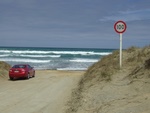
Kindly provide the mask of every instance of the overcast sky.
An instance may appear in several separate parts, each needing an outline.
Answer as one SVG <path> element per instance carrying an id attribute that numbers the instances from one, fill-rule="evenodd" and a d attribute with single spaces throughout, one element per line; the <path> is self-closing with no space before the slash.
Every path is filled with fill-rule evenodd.
<path id="1" fill-rule="evenodd" d="M 121 20 L 125 21 L 127 25 L 127 29 L 123 36 L 123 48 L 127 48 L 131 46 L 135 46 L 142 47 L 150 44 L 150 0 L 0 0 L 0 46 L 35 47 L 60 47 L 83 48 L 119 48 L 119 35 L 115 32 L 113 27 L 116 21 Z"/>

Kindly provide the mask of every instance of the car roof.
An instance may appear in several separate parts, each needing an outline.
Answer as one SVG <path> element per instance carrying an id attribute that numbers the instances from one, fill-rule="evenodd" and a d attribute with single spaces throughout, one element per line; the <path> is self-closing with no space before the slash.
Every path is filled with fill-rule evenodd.
<path id="1" fill-rule="evenodd" d="M 32 67 L 28 64 L 16 64 L 11 67 L 20 66 L 24 66 L 22 65 L 26 66 L 28 66 Z"/>
<path id="2" fill-rule="evenodd" d="M 30 64 L 16 64 L 13 66 L 18 65 L 26 65 L 26 66 Z"/>

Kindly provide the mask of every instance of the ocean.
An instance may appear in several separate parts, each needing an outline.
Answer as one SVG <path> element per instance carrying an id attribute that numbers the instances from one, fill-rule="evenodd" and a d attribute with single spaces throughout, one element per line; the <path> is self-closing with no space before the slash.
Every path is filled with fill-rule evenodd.
<path id="1" fill-rule="evenodd" d="M 115 50 L 113 49 L 97 49 L 73 48 L 53 48 L 27 47 L 0 47 L 0 61 L 4 61 L 8 63 L 12 66 L 15 64 L 29 64 L 36 69 L 41 69 L 60 70 L 85 70 L 94 63 L 101 59 L 103 57 L 110 54 Z"/>

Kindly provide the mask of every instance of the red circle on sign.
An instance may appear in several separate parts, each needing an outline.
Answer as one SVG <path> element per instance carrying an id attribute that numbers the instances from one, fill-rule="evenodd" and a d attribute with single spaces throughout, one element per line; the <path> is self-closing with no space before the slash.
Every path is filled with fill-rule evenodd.
<path id="1" fill-rule="evenodd" d="M 126 30 L 127 26 L 125 22 L 120 20 L 121 21 L 117 21 L 114 25 L 114 28 L 117 33 L 124 33 Z"/>

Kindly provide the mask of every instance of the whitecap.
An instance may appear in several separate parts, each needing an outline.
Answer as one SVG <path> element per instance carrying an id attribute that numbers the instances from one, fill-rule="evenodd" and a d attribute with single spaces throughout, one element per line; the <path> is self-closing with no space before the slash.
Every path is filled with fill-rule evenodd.
<path id="1" fill-rule="evenodd" d="M 52 60 L 42 60 L 30 59 L 26 59 L 12 58 L 2 58 L 0 59 L 1 61 L 12 62 L 22 62 L 26 63 L 24 62 L 29 63 L 47 63 L 51 61 Z"/>
<path id="2" fill-rule="evenodd" d="M 77 59 L 70 60 L 68 61 L 75 62 L 97 62 L 99 60 L 93 59 L 87 59 L 75 58 Z"/>

